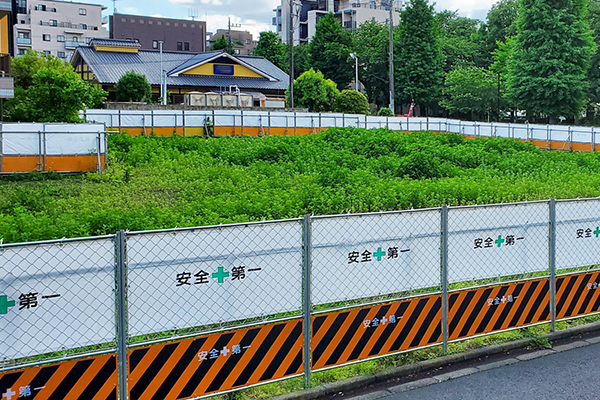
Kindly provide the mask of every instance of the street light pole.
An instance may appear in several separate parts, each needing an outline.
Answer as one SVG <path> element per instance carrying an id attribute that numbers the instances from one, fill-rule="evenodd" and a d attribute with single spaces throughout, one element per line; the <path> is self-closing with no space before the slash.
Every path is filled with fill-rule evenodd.
<path id="1" fill-rule="evenodd" d="M 163 41 L 159 41 L 160 57 L 160 87 L 161 103 L 162 105 L 166 105 L 165 81 L 163 62 Z"/>
<path id="2" fill-rule="evenodd" d="M 359 84 L 358 65 L 358 58 L 356 54 L 357 53 L 351 53 L 350 55 L 355 61 L 355 84 L 356 90 L 358 93 L 359 89 Z"/>

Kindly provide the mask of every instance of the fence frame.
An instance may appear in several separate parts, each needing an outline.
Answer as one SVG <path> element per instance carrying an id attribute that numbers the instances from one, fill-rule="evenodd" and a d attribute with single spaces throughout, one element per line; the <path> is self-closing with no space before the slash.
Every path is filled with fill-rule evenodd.
<path id="1" fill-rule="evenodd" d="M 391 294 L 389 298 L 373 300 L 363 299 L 355 299 L 356 303 L 336 308 L 314 309 L 312 302 L 312 252 L 314 248 L 312 240 L 312 224 L 314 220 L 333 217 L 395 214 L 399 211 L 383 213 L 349 214 L 334 216 L 316 216 L 306 215 L 302 218 L 273 221 L 251 222 L 225 225 L 132 232 L 120 231 L 113 235 L 83 238 L 10 244 L 0 244 L 0 253 L 6 248 L 39 245 L 58 244 L 71 242 L 92 241 L 98 239 L 113 239 L 115 246 L 115 291 L 116 347 L 50 359 L 45 359 L 12 365 L 0 366 L 0 373 L 44 365 L 50 363 L 102 355 L 116 352 L 118 359 L 118 391 L 120 399 L 128 399 L 128 351 L 136 348 L 241 329 L 254 327 L 297 319 L 303 319 L 303 347 L 304 373 L 246 386 L 244 388 L 256 386 L 303 375 L 304 387 L 311 387 L 311 373 L 338 367 L 339 365 L 313 369 L 311 360 L 312 318 L 316 316 L 354 309 L 426 297 L 441 296 L 441 344 L 443 351 L 447 352 L 450 343 L 522 328 L 524 325 L 456 339 L 449 340 L 449 299 L 451 294 L 467 290 L 473 290 L 536 280 L 549 280 L 549 296 L 550 320 L 527 324 L 525 326 L 549 324 L 552 331 L 556 330 L 557 313 L 556 306 L 556 280 L 561 277 L 600 271 L 600 266 L 596 265 L 591 268 L 557 274 L 556 267 L 556 231 L 557 223 L 555 198 L 544 201 L 489 205 L 484 207 L 535 204 L 547 204 L 549 210 L 547 227 L 548 233 L 548 271 L 541 271 L 544 275 L 524 277 L 517 279 L 483 283 L 477 283 L 473 286 L 451 289 L 448 281 L 449 231 L 449 216 L 454 209 L 472 208 L 481 206 L 451 207 L 445 206 L 420 210 L 401 211 L 400 213 L 416 213 L 424 211 L 439 211 L 440 218 L 439 291 L 416 294 Z M 296 222 L 302 225 L 302 273 L 302 287 L 301 291 L 302 309 L 293 315 L 252 322 L 232 321 L 236 325 L 132 343 L 128 332 L 127 267 L 127 239 L 132 236 L 156 233 L 172 233 L 202 230 L 220 229 L 228 227 L 276 224 L 283 222 Z M 368 360 L 385 357 L 416 350 L 410 349 L 369 357 Z M 583 316 L 600 314 L 599 312 L 573 316 L 557 320 L 579 318 Z M 581 200 L 600 202 L 600 197 L 591 199 L 560 200 L 564 202 Z M 367 360 L 362 359 L 342 364 L 349 365 Z M 417 348 L 421 349 L 441 345 L 437 343 Z M 223 393 L 232 392 L 240 388 L 218 392 Z M 202 398 L 216 395 L 212 393 L 198 397 Z M 7 360 L 7 364 L 19 360 Z"/>

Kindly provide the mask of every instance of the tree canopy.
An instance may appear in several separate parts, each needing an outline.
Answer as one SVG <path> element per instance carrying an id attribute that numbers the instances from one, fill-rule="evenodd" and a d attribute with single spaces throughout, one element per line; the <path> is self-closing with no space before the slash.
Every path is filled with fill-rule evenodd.
<path id="1" fill-rule="evenodd" d="M 122 102 L 150 102 L 152 99 L 152 92 L 151 85 L 149 84 L 145 75 L 135 73 L 134 71 L 128 71 L 123 75 L 115 85 L 116 96 L 116 100 Z"/>
<path id="2" fill-rule="evenodd" d="M 587 18 L 587 0 L 522 0 L 517 23 L 517 35 L 512 54 L 508 78 L 509 96 L 516 106 L 527 111 L 527 116 L 572 117 L 577 115 L 584 107 L 588 90 L 587 76 L 591 57 L 595 50 L 591 32 Z"/>
<path id="3" fill-rule="evenodd" d="M 228 53 L 233 55 L 235 53 L 233 47 L 225 36 L 226 35 L 222 35 L 214 41 L 211 47 L 211 50 L 215 51 L 220 50 L 224 50 Z"/>
<path id="4" fill-rule="evenodd" d="M 309 45 L 311 65 L 315 70 L 321 71 L 326 79 L 330 79 L 337 84 L 338 89 L 342 89 L 347 88 L 354 77 L 354 64 L 349 56 L 352 51 L 352 41 L 350 33 L 339 24 L 333 13 L 329 13 L 320 20 L 316 27 L 316 32 Z"/>
<path id="5" fill-rule="evenodd" d="M 406 9 L 401 15 L 401 29 L 395 52 L 395 80 L 396 96 L 401 102 L 410 103 L 413 99 L 417 104 L 426 105 L 437 102 L 440 98 L 443 75 L 442 64 L 443 59 L 440 48 L 438 28 L 434 18 L 433 7 L 428 4 L 426 0 L 412 0 Z"/>
<path id="6" fill-rule="evenodd" d="M 282 43 L 278 35 L 274 32 L 266 31 L 268 32 L 261 32 L 257 46 L 252 53 L 256 56 L 264 57 L 283 71 L 287 71 L 288 67 L 288 50 L 286 45 Z"/>
<path id="7" fill-rule="evenodd" d="M 296 107 L 307 107 L 312 112 L 333 111 L 337 104 L 339 93 L 335 84 L 332 80 L 325 79 L 321 72 L 311 69 L 302 74 L 299 78 L 294 81 L 294 101 Z M 287 93 L 288 98 L 289 100 L 289 93 Z"/>

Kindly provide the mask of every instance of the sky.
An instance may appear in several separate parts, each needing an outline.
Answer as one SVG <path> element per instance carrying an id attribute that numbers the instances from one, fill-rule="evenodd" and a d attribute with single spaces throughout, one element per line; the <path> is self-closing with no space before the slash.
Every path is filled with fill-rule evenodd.
<path id="1" fill-rule="evenodd" d="M 214 32 L 218 29 L 227 27 L 229 17 L 233 24 L 237 24 L 236 29 L 246 30 L 253 34 L 257 41 L 259 32 L 267 30 L 272 30 L 271 21 L 274 15 L 273 10 L 281 4 L 281 0 L 118 0 L 114 3 L 110 0 L 80 0 L 88 3 L 101 4 L 107 7 L 104 15 L 112 14 L 115 5 L 119 13 L 175 18 L 191 19 L 192 15 L 198 20 L 207 21 L 207 32 Z M 447 10 L 457 11 L 461 16 L 485 20 L 488 10 L 496 0 L 437 0 L 434 7 L 438 11 Z"/>

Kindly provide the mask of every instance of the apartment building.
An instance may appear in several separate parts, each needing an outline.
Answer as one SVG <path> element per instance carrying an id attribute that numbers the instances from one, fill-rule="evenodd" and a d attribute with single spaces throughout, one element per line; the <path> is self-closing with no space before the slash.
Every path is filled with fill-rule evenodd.
<path id="1" fill-rule="evenodd" d="M 103 25 L 102 12 L 106 7 L 95 4 L 59 1 L 39 0 L 19 0 L 15 23 L 13 27 L 14 47 L 14 56 L 17 57 L 24 54 L 29 49 L 41 52 L 65 59 L 69 59 L 76 47 L 87 44 L 94 38 L 108 38 L 109 34 Z"/>
<path id="2" fill-rule="evenodd" d="M 206 51 L 206 22 L 202 21 L 194 21 L 178 19 L 160 18 L 134 15 L 118 14 L 114 14 L 109 17 L 110 21 L 110 38 L 117 40 L 133 40 L 138 42 L 142 49 L 154 50 L 159 49 L 159 42 L 163 41 L 163 51 L 180 51 L 197 53 Z"/>
<path id="3" fill-rule="evenodd" d="M 0 71 L 5 71 L 3 72 L 8 73 L 10 69 L 10 34 L 9 34 L 12 6 L 10 1 L 0 1 Z"/>
<path id="4" fill-rule="evenodd" d="M 209 42 L 211 46 L 218 39 L 223 36 L 229 41 L 231 35 L 231 42 L 235 55 L 252 55 L 253 51 L 257 47 L 257 42 L 253 38 L 252 34 L 247 31 L 234 30 L 222 29 L 218 29 L 215 34 L 210 37 Z"/>
<path id="5" fill-rule="evenodd" d="M 281 5 L 274 9 L 275 15 L 272 22 L 283 43 L 288 43 L 290 27 L 293 20 L 294 39 L 294 45 L 309 42 L 316 32 L 316 26 L 322 17 L 331 12 L 335 14 L 341 25 L 349 30 L 355 30 L 364 22 L 371 20 L 384 24 L 388 23 L 390 6 L 393 7 L 394 22 L 396 26 L 400 21 L 400 12 L 403 8 L 403 1 L 399 0 L 282 0 Z M 292 20 L 289 15 L 294 14 Z"/>

